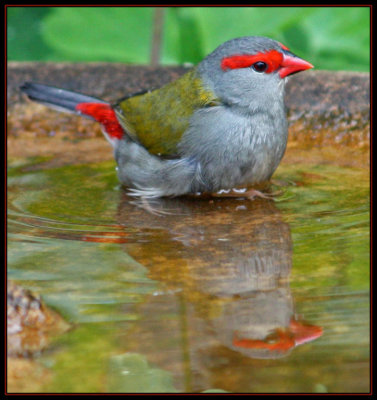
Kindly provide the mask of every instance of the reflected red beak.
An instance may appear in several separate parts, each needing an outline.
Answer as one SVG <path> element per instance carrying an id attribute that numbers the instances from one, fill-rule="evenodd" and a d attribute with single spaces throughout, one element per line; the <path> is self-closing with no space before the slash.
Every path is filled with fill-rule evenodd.
<path id="1" fill-rule="evenodd" d="M 310 63 L 296 56 L 292 53 L 288 51 L 283 51 L 283 60 L 280 67 L 279 72 L 280 77 L 283 78 L 298 72 L 313 68 L 314 66 Z"/>

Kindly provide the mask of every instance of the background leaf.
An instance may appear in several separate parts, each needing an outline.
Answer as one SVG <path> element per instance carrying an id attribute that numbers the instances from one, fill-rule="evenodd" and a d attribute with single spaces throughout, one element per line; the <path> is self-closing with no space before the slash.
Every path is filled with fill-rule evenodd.
<path id="1" fill-rule="evenodd" d="M 7 53 L 8 59 L 21 61 L 36 60 L 44 61 L 53 59 L 54 49 L 49 46 L 45 42 L 41 31 L 44 19 L 52 9 L 48 7 L 10 7 L 7 11 Z"/>
<path id="2" fill-rule="evenodd" d="M 45 18 L 43 31 L 46 42 L 52 47 L 57 49 L 68 61 L 112 61 L 140 63 L 147 63 L 150 57 L 152 32 L 152 8 L 138 7 L 57 7 Z"/>
<path id="3" fill-rule="evenodd" d="M 166 65 L 170 64 L 197 63 L 224 41 L 237 37 L 254 35 L 271 37 L 285 44 L 294 52 L 314 64 L 317 69 L 369 71 L 370 55 L 370 7 L 356 7 L 165 7 L 161 58 L 161 63 Z M 8 59 L 22 61 L 102 61 L 149 64 L 153 31 L 153 17 L 155 9 L 151 7 L 7 7 L 8 44 Z"/>

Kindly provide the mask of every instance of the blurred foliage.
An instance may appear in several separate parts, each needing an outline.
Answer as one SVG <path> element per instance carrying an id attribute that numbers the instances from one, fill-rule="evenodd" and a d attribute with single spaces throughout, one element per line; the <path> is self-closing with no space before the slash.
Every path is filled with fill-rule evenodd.
<path id="1" fill-rule="evenodd" d="M 271 37 L 287 45 L 291 50 L 312 63 L 319 69 L 369 71 L 370 43 L 370 7 L 166 7 L 163 21 L 163 35 L 161 49 L 161 64 L 169 64 L 196 63 L 220 44 L 234 37 L 254 35 Z M 153 32 L 154 7 L 7 7 L 8 59 L 14 61 L 104 61 L 149 64 Z"/>

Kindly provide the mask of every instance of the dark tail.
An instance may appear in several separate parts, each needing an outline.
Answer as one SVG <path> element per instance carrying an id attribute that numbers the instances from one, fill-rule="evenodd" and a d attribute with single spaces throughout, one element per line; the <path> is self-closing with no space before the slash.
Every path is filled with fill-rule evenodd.
<path id="1" fill-rule="evenodd" d="M 122 139 L 124 131 L 118 121 L 115 113 L 110 104 L 96 98 L 79 93 L 41 84 L 27 82 L 19 88 L 32 100 L 46 105 L 59 111 L 69 112 L 85 116 L 98 122 L 102 125 L 103 131 L 107 139 L 114 145 L 114 139 Z"/>
<path id="2" fill-rule="evenodd" d="M 77 109 L 77 105 L 81 103 L 93 103 L 108 104 L 96 98 L 79 93 L 58 88 L 51 86 L 36 83 L 26 82 L 19 88 L 32 100 L 62 111 L 71 112 L 81 114 L 81 112 Z"/>

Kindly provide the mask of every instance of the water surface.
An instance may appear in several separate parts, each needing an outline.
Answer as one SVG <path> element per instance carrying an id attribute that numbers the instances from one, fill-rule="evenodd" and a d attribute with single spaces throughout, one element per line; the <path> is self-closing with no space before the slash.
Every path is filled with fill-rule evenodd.
<path id="1" fill-rule="evenodd" d="M 263 392 L 369 392 L 369 169 L 334 162 L 310 163 L 310 150 L 305 161 L 283 162 L 275 175 L 274 189 L 284 192 L 273 201 L 263 199 L 185 198 L 157 200 L 150 205 L 154 213 L 127 195 L 117 182 L 112 161 L 66 165 L 53 164 L 49 158 L 18 158 L 8 161 L 8 278 L 42 295 L 46 303 L 61 313 L 73 326 L 70 331 L 56 338 L 49 348 L 34 357 L 34 363 L 49 372 L 35 391 L 44 392 Z"/>

